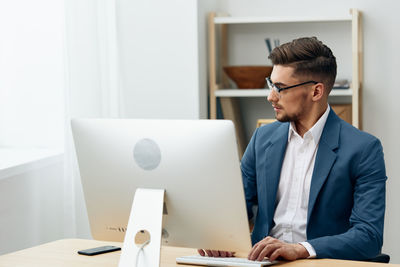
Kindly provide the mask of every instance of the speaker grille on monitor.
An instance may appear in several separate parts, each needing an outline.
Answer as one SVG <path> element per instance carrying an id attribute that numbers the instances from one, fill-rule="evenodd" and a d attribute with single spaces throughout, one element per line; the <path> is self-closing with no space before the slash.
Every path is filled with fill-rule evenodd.
<path id="1" fill-rule="evenodd" d="M 134 148 L 133 155 L 135 161 L 139 167 L 143 169 L 148 171 L 156 169 L 159 165 L 161 161 L 161 151 L 157 143 L 154 141 L 150 139 L 146 138 L 139 140 L 136 144 Z"/>

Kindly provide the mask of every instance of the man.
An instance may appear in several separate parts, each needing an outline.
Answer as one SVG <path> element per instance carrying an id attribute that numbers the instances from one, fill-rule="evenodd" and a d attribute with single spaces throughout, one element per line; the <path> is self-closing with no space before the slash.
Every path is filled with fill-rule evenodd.
<path id="1" fill-rule="evenodd" d="M 328 96 L 333 86 L 336 75 L 336 60 L 330 49 L 314 37 L 297 39 L 274 49 L 270 56 L 274 66 L 271 77 L 266 79 L 271 90 L 268 99 L 275 111 L 277 122 L 262 127 L 256 130 L 244 154 L 241 165 L 249 219 L 253 217 L 253 205 L 259 205 L 252 236 L 254 246 L 249 255 L 250 260 L 260 260 L 268 256 L 272 261 L 279 257 L 289 260 L 312 257 L 348 259 L 359 260 L 372 258 L 379 254 L 383 243 L 383 231 L 385 204 L 385 188 L 386 178 L 382 147 L 379 140 L 371 135 L 360 131 L 342 120 L 332 111 L 328 104 Z"/>
<path id="2" fill-rule="evenodd" d="M 244 155 L 241 164 L 249 220 L 254 217 L 253 208 L 257 204 L 258 209 L 252 234 L 253 247 L 248 256 L 250 260 L 261 260 L 266 256 L 272 261 L 279 258 L 290 260 L 305 258 L 331 258 L 359 260 L 372 258 L 379 254 L 383 243 L 383 231 L 385 204 L 385 188 L 386 178 L 382 147 L 378 139 L 353 127 L 339 118 L 328 105 L 328 96 L 333 86 L 336 76 L 336 60 L 330 49 L 314 37 L 297 39 L 275 48 L 269 56 L 274 66 L 271 76 L 267 81 L 270 91 L 268 98 L 274 109 L 277 122 L 258 128 L 253 135 Z M 205 250 L 199 250 L 199 254 L 213 256 L 233 256 L 233 253 Z"/>

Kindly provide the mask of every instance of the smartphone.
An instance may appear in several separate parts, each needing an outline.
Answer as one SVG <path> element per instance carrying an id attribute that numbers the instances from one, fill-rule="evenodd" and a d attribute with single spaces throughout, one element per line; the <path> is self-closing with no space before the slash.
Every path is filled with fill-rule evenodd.
<path id="1" fill-rule="evenodd" d="M 100 247 L 92 248 L 78 251 L 78 254 L 90 256 L 97 255 L 99 254 L 111 252 L 121 250 L 121 248 L 120 247 L 112 246 L 102 246 Z"/>

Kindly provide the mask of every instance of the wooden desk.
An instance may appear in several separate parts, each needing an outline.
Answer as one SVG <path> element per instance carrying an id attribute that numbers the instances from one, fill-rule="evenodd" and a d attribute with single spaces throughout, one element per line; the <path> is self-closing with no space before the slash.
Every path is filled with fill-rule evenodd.
<path id="1" fill-rule="evenodd" d="M 93 256 L 85 256 L 77 254 L 78 250 L 107 245 L 111 245 L 122 246 L 122 243 L 77 239 L 63 239 L 35 247 L 0 256 L 0 267 L 12 267 L 16 266 L 21 267 L 29 266 L 52 267 L 83 267 L 107 267 L 118 266 L 120 251 Z M 290 262 L 282 262 L 273 266 L 296 267 L 328 267 L 332 266 L 355 267 L 360 267 L 364 266 L 371 267 L 381 267 L 388 266 L 385 264 L 364 262 L 323 259 L 313 260 L 301 260 Z M 194 249 L 181 248 L 171 247 L 163 247 L 161 251 L 161 266 L 164 267 L 185 267 L 190 265 L 176 265 L 175 258 L 179 256 L 192 255 L 198 252 Z M 392 266 L 400 266 L 400 265 L 389 265 Z"/>

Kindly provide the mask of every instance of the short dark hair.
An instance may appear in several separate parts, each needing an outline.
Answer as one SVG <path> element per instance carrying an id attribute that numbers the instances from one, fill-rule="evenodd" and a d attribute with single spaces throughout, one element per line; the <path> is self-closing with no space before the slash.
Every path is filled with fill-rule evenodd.
<path id="1" fill-rule="evenodd" d="M 304 38 L 299 38 L 275 48 L 271 53 L 269 57 L 274 65 L 279 65 L 290 66 L 294 68 L 294 75 L 306 76 L 315 81 L 324 83 L 327 88 L 329 93 L 334 84 L 337 72 L 337 68 L 336 59 L 329 47 L 324 44 L 315 37 L 302 37 Z"/>

